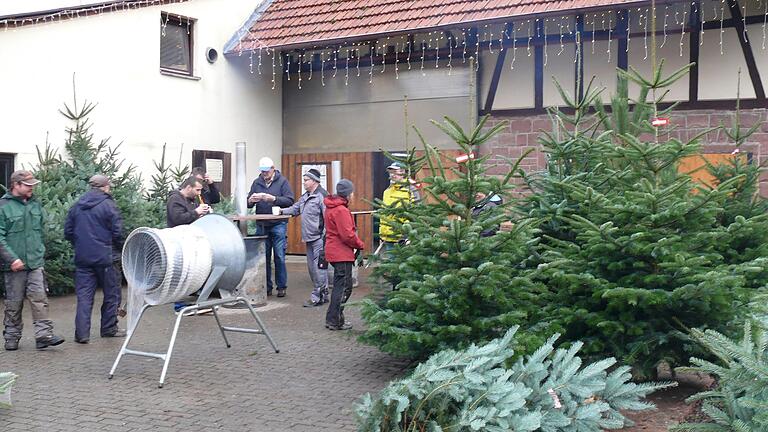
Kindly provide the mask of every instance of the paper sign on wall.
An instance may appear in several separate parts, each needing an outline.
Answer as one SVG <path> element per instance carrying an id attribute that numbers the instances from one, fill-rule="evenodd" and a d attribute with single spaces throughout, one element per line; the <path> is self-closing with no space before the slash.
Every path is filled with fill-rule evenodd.
<path id="1" fill-rule="evenodd" d="M 310 169 L 315 169 L 320 172 L 321 176 L 320 177 L 320 186 L 324 188 L 325 190 L 330 192 L 328 188 L 327 181 L 327 164 L 302 164 L 301 167 L 302 178 L 305 173 Z"/>
<path id="2" fill-rule="evenodd" d="M 219 159 L 205 159 L 205 166 L 206 172 L 214 182 L 223 182 L 223 160 Z"/>

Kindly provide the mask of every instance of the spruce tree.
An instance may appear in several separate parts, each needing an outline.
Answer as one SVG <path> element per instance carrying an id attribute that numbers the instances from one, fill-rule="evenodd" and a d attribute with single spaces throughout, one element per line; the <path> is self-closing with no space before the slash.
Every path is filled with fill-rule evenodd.
<path id="1" fill-rule="evenodd" d="M 662 61 L 649 80 L 633 69 L 619 72 L 619 91 L 612 99 L 610 114 L 604 110 L 597 91 L 589 90 L 584 100 L 575 100 L 563 92 L 565 103 L 575 114 L 551 110 L 556 129 L 540 139 L 548 160 L 546 173 L 527 177 L 533 193 L 526 204 L 530 216 L 542 219 L 541 262 L 532 277 L 548 286 L 544 313 L 555 328 L 563 328 L 567 339 L 584 341 L 587 355 L 612 355 L 636 367 L 636 372 L 647 375 L 661 359 L 677 365 L 686 358 L 693 347 L 678 336 L 692 327 L 703 327 L 724 330 L 757 288 L 765 286 L 768 278 L 765 270 L 767 215 L 741 210 L 739 216 L 728 216 L 742 201 L 735 199 L 741 191 L 753 190 L 756 177 L 735 172 L 716 185 L 707 186 L 695 183 L 687 173 L 678 172 L 681 159 L 701 154 L 700 134 L 683 141 L 672 135 L 674 126 L 656 126 L 651 121 L 667 118 L 674 105 L 661 110 L 668 88 L 687 72 L 688 66 L 664 76 Z M 628 102 L 628 82 L 640 87 L 639 98 Z M 589 102 L 597 107 L 591 115 Z M 743 242 L 750 236 L 756 241 Z"/>
<path id="2" fill-rule="evenodd" d="M 144 198 L 143 182 L 134 165 L 124 166 L 124 160 L 119 155 L 119 145 L 111 146 L 108 138 L 96 141 L 91 130 L 89 116 L 97 105 L 85 100 L 80 107 L 75 93 L 72 105 L 65 104 L 60 113 L 73 124 L 66 129 L 67 136 L 62 153 L 57 152 L 47 143 L 42 149 L 38 148 L 38 164 L 32 169 L 41 183 L 35 188 L 35 195 L 41 202 L 46 213 L 45 227 L 46 263 L 45 268 L 50 291 L 54 295 L 73 292 L 73 252 L 71 244 L 64 239 L 63 230 L 68 210 L 81 195 L 90 189 L 87 180 L 96 173 L 108 176 L 113 184 L 112 195 L 122 215 L 125 235 L 135 228 L 141 226 L 158 227 L 164 225 L 165 215 L 164 201 L 149 201 Z"/>
<path id="3" fill-rule="evenodd" d="M 641 400 L 651 392 L 676 385 L 672 383 L 651 383 L 637 384 L 630 382 L 629 366 L 614 367 L 616 360 L 609 358 L 585 365 L 578 355 L 581 343 L 574 343 L 567 349 L 553 347 L 558 335 L 552 336 L 529 356 L 513 361 L 516 327 L 506 332 L 503 337 L 480 346 L 473 344 L 463 351 L 447 350 L 439 352 L 417 367 L 405 378 L 391 382 L 375 399 L 368 394 L 357 406 L 358 430 L 388 432 L 457 430 L 498 432 L 507 431 L 600 431 L 606 429 L 620 429 L 633 423 L 623 415 L 628 411 L 652 410 L 653 404 Z"/>
<path id="4" fill-rule="evenodd" d="M 686 402 L 703 401 L 701 410 L 707 417 L 707 423 L 682 423 L 669 429 L 674 432 L 747 432 L 768 430 L 768 320 L 757 321 L 755 327 L 748 319 L 744 325 L 741 340 L 734 340 L 714 330 L 692 330 L 693 337 L 717 360 L 711 361 L 699 358 L 691 358 L 692 367 L 678 369 L 681 371 L 707 374 L 716 378 L 717 384 L 714 389 L 701 392 L 689 397 Z"/>
<path id="5" fill-rule="evenodd" d="M 473 342 L 486 341 L 501 335 L 513 325 L 524 324 L 526 332 L 519 335 L 519 342 L 530 347 L 539 345 L 545 338 L 533 330 L 536 311 L 535 296 L 545 288 L 532 282 L 523 273 L 523 264 L 532 251 L 531 221 L 518 220 L 511 230 L 494 232 L 501 222 L 512 218 L 510 192 L 516 187 L 510 183 L 519 174 L 518 161 L 508 163 L 506 176 L 500 177 L 487 175 L 489 155 L 470 158 L 458 169 L 445 167 L 445 156 L 424 141 L 425 156 L 421 159 L 406 158 L 401 161 L 422 164 L 429 167 L 431 175 L 421 180 L 422 202 L 389 207 L 377 200 L 378 212 L 394 221 L 392 226 L 408 241 L 395 247 L 373 272 L 373 277 L 396 282 L 396 291 L 388 284 L 381 300 L 366 299 L 362 304 L 362 316 L 368 327 L 360 339 L 387 352 L 416 359 L 423 359 L 442 349 L 464 347 Z M 468 134 L 454 121 L 447 118 L 444 123 L 432 122 L 452 138 L 464 153 L 478 155 L 478 146 L 499 132 L 506 124 L 501 123 L 485 131 L 486 117 Z M 472 211 L 495 193 L 507 199 L 504 203 L 479 213 Z"/>

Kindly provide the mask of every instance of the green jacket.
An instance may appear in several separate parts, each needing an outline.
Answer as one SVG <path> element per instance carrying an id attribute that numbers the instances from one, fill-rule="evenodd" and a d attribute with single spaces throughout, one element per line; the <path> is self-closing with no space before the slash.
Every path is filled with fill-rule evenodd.
<path id="1" fill-rule="evenodd" d="M 29 271 L 43 266 L 44 262 L 45 247 L 43 239 L 43 225 L 44 216 L 42 206 L 34 197 L 25 202 L 7 192 L 0 200 L 0 255 L 2 270 L 8 272 L 11 263 L 17 259 L 21 259 Z"/>

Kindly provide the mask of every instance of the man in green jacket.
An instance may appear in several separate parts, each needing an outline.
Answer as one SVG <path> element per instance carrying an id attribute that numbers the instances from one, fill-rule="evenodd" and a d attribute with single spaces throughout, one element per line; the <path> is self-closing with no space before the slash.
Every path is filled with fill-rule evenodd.
<path id="1" fill-rule="evenodd" d="M 43 270 L 45 248 L 43 240 L 43 211 L 41 205 L 33 196 L 34 188 L 39 182 L 30 171 L 21 170 L 11 173 L 9 191 L 0 200 L 0 256 L 6 291 L 4 325 L 5 351 L 17 350 L 23 329 L 22 316 L 23 301 L 25 297 L 29 300 L 35 329 L 36 348 L 41 349 L 61 344 L 65 339 L 53 334 L 53 324 L 48 315 L 48 301 L 45 289 Z"/>

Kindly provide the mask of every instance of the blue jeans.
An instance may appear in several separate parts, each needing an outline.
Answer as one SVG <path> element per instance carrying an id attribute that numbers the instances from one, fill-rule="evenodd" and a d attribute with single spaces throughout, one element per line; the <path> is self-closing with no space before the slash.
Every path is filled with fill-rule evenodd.
<path id="1" fill-rule="evenodd" d="M 273 288 L 272 267 L 272 257 L 274 254 L 274 263 L 275 283 L 278 290 L 285 290 L 287 286 L 286 254 L 287 244 L 286 230 L 287 228 L 287 221 L 280 221 L 271 226 L 258 225 L 256 235 L 268 236 L 265 247 L 266 263 L 267 293 L 271 293 Z"/>

